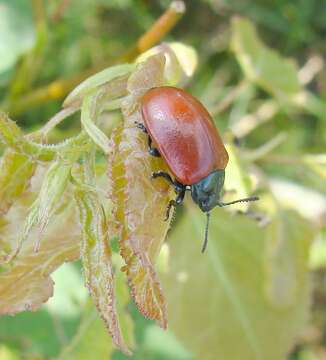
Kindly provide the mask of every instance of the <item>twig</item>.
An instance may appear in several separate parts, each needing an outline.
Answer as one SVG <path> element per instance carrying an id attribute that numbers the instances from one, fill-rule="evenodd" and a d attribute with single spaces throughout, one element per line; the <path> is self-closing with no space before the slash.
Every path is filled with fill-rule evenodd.
<path id="1" fill-rule="evenodd" d="M 40 104 L 53 100 L 60 99 L 70 92 L 75 86 L 88 77 L 101 70 L 116 63 L 133 61 L 138 55 L 147 50 L 160 41 L 176 24 L 182 16 L 185 11 L 185 5 L 183 1 L 174 1 L 170 6 L 145 34 L 141 36 L 133 47 L 113 62 L 105 63 L 87 70 L 68 79 L 63 79 L 57 80 L 43 87 L 37 89 L 23 97 L 5 106 L 5 110 L 12 115 L 16 115 L 21 113 Z"/>

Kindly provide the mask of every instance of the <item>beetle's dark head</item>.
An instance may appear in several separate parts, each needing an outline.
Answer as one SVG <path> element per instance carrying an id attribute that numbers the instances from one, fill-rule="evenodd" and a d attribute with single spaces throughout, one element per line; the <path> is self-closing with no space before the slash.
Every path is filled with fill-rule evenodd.
<path id="1" fill-rule="evenodd" d="M 220 199 L 220 195 L 222 188 L 224 184 L 225 174 L 225 170 L 216 170 L 211 173 L 206 177 L 195 184 L 191 185 L 191 194 L 194 201 L 200 208 L 204 212 L 208 212 L 216 206 L 218 205 Z"/>
<path id="2" fill-rule="evenodd" d="M 246 202 L 259 200 L 257 196 L 254 196 L 233 201 L 226 203 L 220 201 L 220 195 L 222 188 L 224 184 L 225 176 L 225 170 L 216 170 L 211 173 L 200 181 L 195 184 L 191 185 L 191 194 L 194 201 L 207 216 L 207 219 L 205 232 L 205 236 L 202 248 L 202 252 L 204 252 L 206 248 L 208 239 L 208 230 L 210 213 L 208 212 L 212 209 L 217 205 L 221 207 L 233 204 L 240 202 Z"/>

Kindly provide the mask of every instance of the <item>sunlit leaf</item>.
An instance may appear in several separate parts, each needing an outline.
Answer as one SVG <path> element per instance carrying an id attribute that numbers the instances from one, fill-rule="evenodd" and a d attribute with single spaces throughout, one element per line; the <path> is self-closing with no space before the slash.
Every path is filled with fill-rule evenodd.
<path id="1" fill-rule="evenodd" d="M 307 272 L 308 249 L 313 236 L 313 231 L 302 218 L 293 213 L 282 210 L 268 228 L 267 232 L 257 226 L 254 221 L 242 216 L 232 216 L 223 209 L 217 209 L 212 212 L 208 249 L 204 255 L 200 253 L 200 249 L 204 227 L 204 216 L 200 217 L 196 208 L 191 206 L 172 235 L 170 254 L 170 268 L 163 278 L 163 283 L 169 306 L 169 325 L 180 341 L 198 357 L 204 359 L 283 360 L 306 321 L 309 304 L 309 286 Z"/>
<path id="2" fill-rule="evenodd" d="M 225 184 L 224 189 L 226 192 L 225 200 L 231 201 L 247 197 L 251 194 L 252 186 L 250 178 L 241 158 L 238 153 L 238 149 L 231 143 L 226 146 L 229 156 L 229 160 L 227 168 L 225 170 Z M 232 205 L 232 209 L 238 209 L 244 211 L 248 209 L 249 203 L 240 203 Z"/>
<path id="3" fill-rule="evenodd" d="M 273 178 L 275 177 L 269 179 L 270 188 L 274 196 L 283 207 L 289 208 L 301 213 L 299 214 L 312 222 L 321 226 L 325 223 L 326 207 L 326 195 L 312 189 L 281 178 Z"/>
<path id="4" fill-rule="evenodd" d="M 79 85 L 68 95 L 63 104 L 64 107 L 75 106 L 81 103 L 84 97 L 88 95 L 97 90 L 101 86 L 105 85 L 105 89 L 108 94 L 111 98 L 122 96 L 125 92 L 127 80 L 129 73 L 134 69 L 135 65 L 131 64 L 123 64 L 110 67 L 90 77 L 83 82 Z"/>
<path id="5" fill-rule="evenodd" d="M 23 134 L 21 130 L 16 123 L 16 122 L 12 121 L 6 114 L 0 111 L 0 140 L 5 144 L 10 146 L 15 144 L 15 143 L 22 135 Z"/>
<path id="6" fill-rule="evenodd" d="M 149 58 L 149 57 L 159 53 L 164 53 L 166 62 L 164 73 L 165 78 L 168 84 L 174 85 L 183 83 L 186 79 L 192 76 L 194 72 L 198 62 L 197 55 L 196 51 L 191 47 L 178 42 L 174 42 L 172 43 L 164 43 L 154 47 L 139 56 L 136 60 L 136 62 L 142 62 Z"/>
<path id="7" fill-rule="evenodd" d="M 36 254 L 34 248 L 35 237 L 39 236 L 38 230 L 33 231 L 23 245 L 21 251 L 13 262 L 8 270 L 0 274 L 0 314 L 14 314 L 22 311 L 31 310 L 36 310 L 53 295 L 53 282 L 49 275 L 64 262 L 76 260 L 79 256 L 79 241 L 80 237 L 74 214 L 71 207 L 54 217 L 42 236 L 42 240 L 39 250 Z M 23 222 L 26 216 L 26 205 L 18 204 L 10 209 L 6 216 L 7 224 L 1 228 L 0 235 L 2 240 L 12 246 L 12 251 L 17 238 L 19 237 Z"/>
<path id="8" fill-rule="evenodd" d="M 6 212 L 14 201 L 29 187 L 30 180 L 34 173 L 36 165 L 36 163 L 31 161 L 31 159 L 26 156 L 16 152 L 9 150 L 7 150 L 2 157 L 0 161 L 0 213 Z"/>
<path id="9" fill-rule="evenodd" d="M 267 91 L 280 98 L 285 97 L 285 98 L 300 92 L 301 88 L 298 77 L 298 70 L 294 62 L 290 60 L 281 57 L 276 51 L 269 48 L 261 41 L 254 26 L 249 20 L 238 17 L 234 17 L 232 23 L 232 35 L 231 46 L 246 76 L 250 80 L 254 82 Z"/>
<path id="10" fill-rule="evenodd" d="M 169 226 L 169 222 L 164 222 L 165 210 L 171 195 L 171 188 L 167 183 L 161 180 L 151 180 L 152 172 L 167 169 L 162 159 L 150 156 L 147 147 L 147 137 L 135 125 L 135 121 L 142 123 L 142 119 L 137 101 L 137 91 L 143 91 L 154 86 L 163 85 L 164 56 L 158 54 L 148 59 L 145 63 L 138 66 L 138 70 L 132 75 L 128 87 L 131 94 L 135 94 L 134 103 L 123 108 L 125 122 L 123 128 L 117 128 L 112 137 L 113 151 L 109 158 L 110 180 L 112 184 L 111 198 L 114 205 L 113 215 L 115 223 L 119 229 L 121 254 L 127 264 L 123 268 L 127 275 L 132 294 L 139 309 L 146 317 L 157 320 L 162 327 L 166 327 L 166 320 L 165 303 L 161 287 L 154 268 L 154 263 L 164 240 Z"/>
<path id="11" fill-rule="evenodd" d="M 137 95 L 140 93 L 146 92 L 150 88 L 164 85 L 164 71 L 166 62 L 164 53 L 160 53 L 150 57 L 145 61 L 137 65 L 137 70 L 132 73 L 128 81 L 127 88 L 130 94 Z"/>
<path id="12" fill-rule="evenodd" d="M 303 156 L 303 159 L 304 163 L 318 175 L 322 178 L 326 180 L 326 154 L 308 154 Z"/>
<path id="13" fill-rule="evenodd" d="M 85 273 L 86 283 L 94 302 L 112 337 L 114 343 L 119 349 L 127 354 L 131 354 L 122 336 L 115 302 L 115 296 L 111 249 L 109 246 L 108 224 L 106 220 L 103 208 L 97 194 L 76 189 L 75 194 L 75 198 L 77 202 L 80 214 L 80 221 L 82 226 L 83 236 L 83 240 L 81 248 L 81 256 Z"/>
<path id="14" fill-rule="evenodd" d="M 105 133 L 98 128 L 96 124 L 97 117 L 100 112 L 98 101 L 98 95 L 87 95 L 83 101 L 81 112 L 81 122 L 84 129 L 92 140 L 106 153 L 109 153 L 110 147 L 109 140 Z"/>
<path id="15" fill-rule="evenodd" d="M 107 331 L 104 324 L 93 307 L 89 305 L 89 308 L 84 315 L 78 330 L 75 336 L 67 346 L 63 350 L 57 360 L 69 360 L 74 359 L 78 360 L 99 359 L 109 359 L 114 349 L 112 342 L 107 335 Z"/>
<path id="16" fill-rule="evenodd" d="M 71 159 L 71 157 L 77 157 L 81 153 L 89 150 L 89 139 L 85 133 L 85 131 L 60 143 L 54 145 L 50 144 L 50 145 L 39 143 L 34 140 L 40 137 L 40 133 L 34 133 L 32 137 L 23 136 L 23 133 L 16 123 L 12 120 L 4 113 L 0 111 L 0 139 L 5 145 L 22 154 L 28 157 L 32 160 L 50 161 L 55 159 L 59 154 L 62 158 Z"/>

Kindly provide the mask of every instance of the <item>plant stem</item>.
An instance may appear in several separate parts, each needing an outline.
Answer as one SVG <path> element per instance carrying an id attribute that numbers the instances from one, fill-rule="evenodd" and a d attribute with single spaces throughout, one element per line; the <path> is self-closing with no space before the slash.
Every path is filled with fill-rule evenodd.
<path id="1" fill-rule="evenodd" d="M 5 105 L 5 111 L 9 112 L 11 116 L 20 114 L 40 104 L 53 100 L 61 99 L 72 90 L 75 86 L 88 77 L 101 70 L 116 63 L 125 62 L 132 62 L 138 55 L 152 47 L 157 43 L 169 32 L 170 32 L 182 16 L 185 11 L 185 5 L 183 1 L 173 1 L 170 6 L 152 26 L 149 30 L 138 39 L 135 45 L 124 54 L 112 62 L 101 64 L 80 73 L 67 79 L 59 79 L 43 87 L 41 87 L 18 99 Z"/>

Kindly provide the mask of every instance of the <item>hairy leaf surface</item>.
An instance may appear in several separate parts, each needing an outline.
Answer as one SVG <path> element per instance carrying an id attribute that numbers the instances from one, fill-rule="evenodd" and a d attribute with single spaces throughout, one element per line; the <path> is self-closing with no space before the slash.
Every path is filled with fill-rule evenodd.
<path id="1" fill-rule="evenodd" d="M 67 208 L 66 210 L 55 216 L 46 230 L 42 235 L 42 241 L 38 252 L 34 252 L 34 247 L 35 237 L 39 236 L 38 230 L 33 231 L 23 245 L 21 251 L 7 270 L 0 274 L 0 314 L 14 314 L 22 311 L 31 310 L 36 310 L 53 295 L 53 282 L 49 275 L 64 262 L 78 259 L 79 255 L 79 240 L 80 236 L 72 208 Z M 8 246 L 14 247 L 21 230 L 23 222 L 26 216 L 26 204 L 19 203 L 11 208 L 5 217 L 6 223 L 1 227 L 0 232 L 1 241 Z"/>
<path id="2" fill-rule="evenodd" d="M 107 223 L 103 208 L 97 194 L 77 189 L 75 192 L 75 198 L 78 205 L 83 234 L 83 240 L 81 248 L 81 256 L 85 273 L 86 283 L 94 302 L 110 333 L 114 343 L 119 349 L 127 354 L 131 354 L 125 343 L 121 333 L 115 301 L 115 296 L 111 248 L 110 250 L 109 244 L 108 223 Z"/>
<path id="3" fill-rule="evenodd" d="M 36 167 L 36 163 L 32 162 L 30 158 L 22 154 L 15 152 L 11 150 L 6 150 L 0 161 L 0 214 L 6 212 L 14 201 L 29 187 L 30 180 L 34 173 Z"/>
<path id="4" fill-rule="evenodd" d="M 163 160 L 159 158 L 154 158 L 148 153 L 147 144 L 147 136 L 135 126 L 135 122 L 143 122 L 139 108 L 138 95 L 147 89 L 156 86 L 163 85 L 164 56 L 160 54 L 150 58 L 144 63 L 139 65 L 137 71 L 131 76 L 128 87 L 134 102 L 126 103 L 123 110 L 125 120 L 124 127 L 116 130 L 112 136 L 113 152 L 110 156 L 110 180 L 112 184 L 111 198 L 114 205 L 113 217 L 119 230 L 121 254 L 127 264 L 122 268 L 126 273 L 133 297 L 140 311 L 148 318 L 157 320 L 161 327 L 166 327 L 166 307 L 160 283 L 154 268 L 154 263 L 165 237 L 170 223 L 163 221 L 167 204 L 171 197 L 171 190 L 169 185 L 160 179 L 152 180 L 151 175 L 154 171 L 166 170 Z"/>

